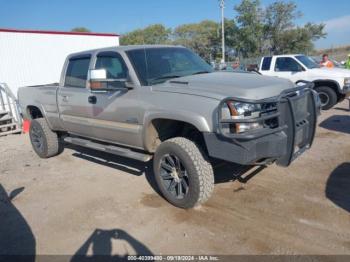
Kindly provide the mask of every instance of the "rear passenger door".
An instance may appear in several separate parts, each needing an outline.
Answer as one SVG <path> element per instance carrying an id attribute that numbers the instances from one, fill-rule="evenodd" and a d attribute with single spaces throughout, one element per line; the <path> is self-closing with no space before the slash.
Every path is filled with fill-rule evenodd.
<path id="1" fill-rule="evenodd" d="M 60 114 L 60 118 L 65 129 L 71 133 L 83 136 L 92 137 L 93 135 L 90 128 L 89 119 L 91 116 L 91 106 L 88 102 L 88 98 L 90 95 L 89 89 L 87 87 L 87 79 L 91 61 L 91 55 L 88 54 L 71 57 L 68 61 L 64 81 L 64 85 L 58 89 L 57 101 Z"/>

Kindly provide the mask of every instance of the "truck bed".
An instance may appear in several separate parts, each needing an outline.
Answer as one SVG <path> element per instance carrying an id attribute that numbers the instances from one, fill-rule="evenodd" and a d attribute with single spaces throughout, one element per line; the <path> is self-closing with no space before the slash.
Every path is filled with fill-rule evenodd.
<path id="1" fill-rule="evenodd" d="M 45 113 L 49 117 L 58 116 L 57 100 L 56 97 L 59 84 L 54 82 L 53 84 L 22 87 L 18 90 L 18 95 L 19 103 L 22 114 L 25 119 L 29 119 L 28 112 L 28 107 L 37 107 L 40 111 Z"/>

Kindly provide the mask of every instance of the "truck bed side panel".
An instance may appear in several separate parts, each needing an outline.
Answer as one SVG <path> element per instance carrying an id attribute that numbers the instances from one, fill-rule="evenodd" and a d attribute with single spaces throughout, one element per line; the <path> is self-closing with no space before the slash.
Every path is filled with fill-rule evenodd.
<path id="1" fill-rule="evenodd" d="M 21 110 L 24 118 L 31 119 L 31 117 L 29 114 L 28 107 L 31 106 L 37 107 L 41 112 L 44 117 L 48 122 L 49 125 L 52 130 L 63 130 L 59 117 L 59 113 L 57 105 L 57 95 L 58 85 L 44 85 L 42 86 L 37 86 L 23 87 L 19 89 L 18 93 L 18 97 Z"/>

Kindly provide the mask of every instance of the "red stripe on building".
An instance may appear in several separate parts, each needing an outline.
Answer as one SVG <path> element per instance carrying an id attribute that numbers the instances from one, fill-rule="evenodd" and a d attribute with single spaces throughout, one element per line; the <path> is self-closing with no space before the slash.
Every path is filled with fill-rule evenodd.
<path id="1" fill-rule="evenodd" d="M 120 36 L 118 34 L 108 33 L 102 33 L 84 32 L 73 32 L 55 31 L 37 30 L 26 30 L 8 29 L 1 29 L 0 27 L 0 32 L 22 33 L 44 34 L 63 35 L 74 35 L 93 36 L 105 36 L 116 37 Z"/>

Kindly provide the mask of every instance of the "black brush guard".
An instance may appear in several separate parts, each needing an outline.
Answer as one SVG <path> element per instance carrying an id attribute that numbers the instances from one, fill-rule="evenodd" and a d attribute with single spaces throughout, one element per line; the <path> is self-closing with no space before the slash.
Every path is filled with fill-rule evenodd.
<path id="1" fill-rule="evenodd" d="M 311 89 L 313 84 L 306 84 L 306 85 L 287 90 L 281 93 L 277 98 L 257 101 L 251 100 L 245 100 L 234 98 L 227 98 L 220 103 L 218 133 L 227 139 L 231 139 L 236 145 L 242 142 L 260 138 L 269 135 L 283 132 L 287 138 L 287 143 L 286 154 L 282 155 L 278 158 L 274 159 L 266 159 L 265 162 L 255 164 L 264 164 L 274 161 L 281 166 L 287 166 L 305 151 L 311 147 L 314 139 L 317 122 L 317 117 L 319 113 L 319 106 L 317 100 L 317 94 Z M 251 119 L 222 119 L 221 107 L 229 101 L 264 104 L 265 103 L 276 103 L 277 107 L 276 112 Z M 225 133 L 223 125 L 226 124 L 253 123 L 257 122 L 268 123 L 266 121 L 276 119 L 278 124 L 272 128 L 264 123 L 264 128 L 240 133 Z"/>

